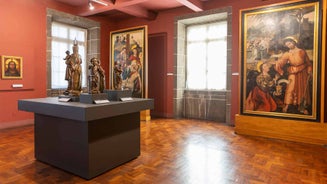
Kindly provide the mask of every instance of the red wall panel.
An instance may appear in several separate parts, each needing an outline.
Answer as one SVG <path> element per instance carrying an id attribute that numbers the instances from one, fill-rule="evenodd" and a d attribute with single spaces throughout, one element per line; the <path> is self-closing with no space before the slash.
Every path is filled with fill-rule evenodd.
<path id="1" fill-rule="evenodd" d="M 5 80 L 0 78 L 0 129 L 2 127 L 1 123 L 5 123 L 29 119 L 33 119 L 33 114 L 17 110 L 18 99 L 37 98 L 46 97 L 47 74 L 46 61 L 46 51 L 47 47 L 46 30 L 46 12 L 47 8 L 54 9 L 72 14 L 75 14 L 74 8 L 58 2 L 50 0 L 12 0 L 8 1 L 0 1 L 0 55 L 17 56 L 23 57 L 23 79 L 19 80 Z M 92 18 L 99 21 L 102 27 L 101 32 L 101 56 L 102 66 L 106 69 L 108 69 L 109 57 L 109 27 L 113 27 L 108 21 L 100 18 Z M 12 84 L 23 84 L 23 88 L 17 89 L 11 88 Z M 107 79 L 109 75 L 107 71 Z"/>
<path id="2" fill-rule="evenodd" d="M 18 56 L 23 57 L 23 78 L 12 80 L 0 78 L 0 128 L 2 123 L 24 120 L 33 118 L 33 114 L 17 110 L 18 99 L 46 97 L 46 82 L 47 78 L 46 59 L 46 8 L 49 7 L 61 9 L 63 11 L 69 11 L 71 8 L 58 3 L 47 0 L 12 0 L 10 1 L 0 1 L 0 55 L 13 56 Z M 23 88 L 16 89 L 12 88 L 12 84 L 22 84 Z"/>
<path id="3" fill-rule="evenodd" d="M 23 79 L 10 80 L 8 79 L 0 79 L 0 122 L 6 122 L 27 119 L 32 117 L 30 113 L 22 112 L 18 111 L 17 106 L 17 100 L 22 98 L 43 97 L 46 95 L 46 42 L 46 8 L 34 1 L 30 1 L 14 0 L 12 1 L 0 1 L 0 55 L 15 56 L 23 57 Z M 19 89 L 13 89 L 11 84 L 23 84 L 23 88 Z"/>

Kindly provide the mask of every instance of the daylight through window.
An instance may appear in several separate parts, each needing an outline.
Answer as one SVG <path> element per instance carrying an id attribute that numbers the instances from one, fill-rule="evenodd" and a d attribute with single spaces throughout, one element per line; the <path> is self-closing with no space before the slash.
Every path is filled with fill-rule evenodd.
<path id="1" fill-rule="evenodd" d="M 79 49 L 79 53 L 82 59 L 82 72 L 83 70 L 82 79 L 82 86 L 86 88 L 86 50 L 87 34 L 87 30 L 82 28 L 72 26 L 55 22 L 52 22 L 52 48 L 51 71 L 51 88 L 54 89 L 67 88 L 67 82 L 65 79 L 65 74 L 66 66 L 64 58 L 66 57 L 66 50 L 70 51 L 70 55 L 72 53 L 72 49 L 73 43 L 75 39 L 77 40 Z"/>
<path id="2" fill-rule="evenodd" d="M 186 30 L 187 34 L 186 36 L 187 42 L 187 49 L 186 53 L 187 57 L 187 76 L 186 85 L 187 89 L 210 90 L 226 90 L 226 74 L 227 52 L 227 21 L 221 21 L 219 22 L 197 25 L 192 25 L 188 26 Z"/>

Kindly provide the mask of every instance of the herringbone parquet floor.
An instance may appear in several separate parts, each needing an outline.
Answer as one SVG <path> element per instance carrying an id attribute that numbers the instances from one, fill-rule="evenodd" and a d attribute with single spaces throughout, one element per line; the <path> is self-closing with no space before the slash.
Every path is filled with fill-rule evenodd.
<path id="1" fill-rule="evenodd" d="M 33 126 L 28 126 L 0 131 L 0 184 L 21 184 L 36 183 L 40 184 L 63 183 L 90 183 L 95 184 L 99 183 L 136 184 L 220 184 L 249 183 L 254 184 L 269 183 L 273 184 L 286 183 L 294 184 L 301 183 L 311 184 L 316 183 L 327 183 L 327 148 L 320 146 L 273 140 L 261 138 L 243 136 L 234 134 L 233 127 L 222 124 L 204 121 L 192 120 L 158 119 L 141 123 L 141 156 L 129 162 L 91 180 L 87 181 L 79 177 L 35 160 L 33 143 L 34 139 Z"/>

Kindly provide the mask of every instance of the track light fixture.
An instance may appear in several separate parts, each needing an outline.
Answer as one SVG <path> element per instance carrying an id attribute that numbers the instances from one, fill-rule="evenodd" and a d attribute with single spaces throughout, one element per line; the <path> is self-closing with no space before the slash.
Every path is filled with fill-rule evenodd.
<path id="1" fill-rule="evenodd" d="M 94 7 L 91 1 L 89 0 L 88 5 L 89 5 L 89 9 L 92 10 L 94 9 Z"/>
<path id="2" fill-rule="evenodd" d="M 100 0 L 90 0 L 88 1 L 89 9 L 92 10 L 94 9 L 93 3 L 97 3 L 105 6 L 108 6 L 108 3 L 106 1 Z"/>
<path id="3" fill-rule="evenodd" d="M 93 2 L 106 6 L 108 6 L 108 3 L 102 0 L 90 0 Z"/>
<path id="4" fill-rule="evenodd" d="M 108 5 L 107 1 L 101 0 L 90 0 L 88 1 L 89 9 L 92 10 L 96 7 L 93 6 L 93 3 L 97 3 L 105 6 L 109 6 Z"/>

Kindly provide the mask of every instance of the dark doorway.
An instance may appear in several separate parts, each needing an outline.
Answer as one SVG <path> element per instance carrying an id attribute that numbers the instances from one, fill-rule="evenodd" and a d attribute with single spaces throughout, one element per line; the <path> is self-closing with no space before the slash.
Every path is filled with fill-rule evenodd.
<path id="1" fill-rule="evenodd" d="M 151 112 L 151 117 L 165 117 L 166 112 L 166 89 L 167 91 L 166 82 L 166 60 L 167 50 L 166 46 L 167 38 L 167 33 L 159 33 L 157 34 L 150 34 L 148 40 L 148 97 L 154 99 L 154 108 Z"/>

